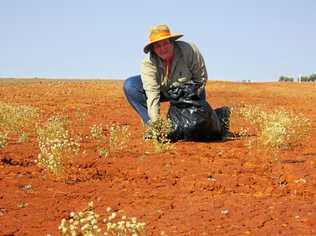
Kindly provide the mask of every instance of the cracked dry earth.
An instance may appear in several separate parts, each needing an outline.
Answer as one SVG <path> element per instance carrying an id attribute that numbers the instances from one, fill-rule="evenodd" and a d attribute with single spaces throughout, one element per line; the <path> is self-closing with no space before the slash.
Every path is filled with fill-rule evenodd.
<path id="1" fill-rule="evenodd" d="M 244 105 L 263 105 L 271 109 L 282 108 L 303 114 L 312 121 L 311 138 L 302 141 L 301 145 L 271 153 L 259 147 L 247 147 L 248 139 L 256 138 L 256 133 L 251 131 L 251 137 L 220 142 L 191 142 L 183 141 L 175 143 L 172 149 L 163 153 L 155 153 L 150 144 L 143 141 L 143 127 L 137 115 L 127 103 L 122 91 L 123 81 L 36 80 L 18 80 L 2 79 L 0 83 L 0 93 L 1 101 L 13 105 L 25 105 L 39 108 L 41 123 L 54 114 L 66 115 L 69 119 L 72 132 L 83 136 L 79 154 L 67 163 L 68 176 L 63 178 L 55 178 L 36 165 L 35 161 L 39 153 L 38 143 L 35 130 L 31 131 L 27 143 L 18 143 L 15 137 L 11 137 L 7 146 L 0 150 L 0 235 L 59 235 L 58 226 L 62 218 L 67 218 L 70 212 L 84 209 L 89 201 L 93 201 L 97 213 L 104 217 L 107 206 L 117 210 L 124 210 L 128 216 L 134 216 L 146 224 L 147 235 L 160 235 L 162 230 L 167 235 L 316 235 L 316 131 L 316 83 L 240 83 L 209 81 L 206 89 L 208 102 L 215 108 L 225 105 L 231 106 L 236 110 Z M 88 137 L 92 124 L 98 124 L 107 127 L 113 123 L 121 125 L 129 125 L 131 137 L 126 148 L 120 151 L 112 152 L 105 158 L 98 155 L 96 141 Z M 234 132 L 247 125 L 241 118 L 233 114 L 231 127 Z M 82 123 L 76 116 L 78 109 L 86 116 Z M 167 110 L 169 105 L 165 103 L 161 106 L 164 114 Z M 108 129 L 104 128 L 104 133 L 108 138 Z"/>

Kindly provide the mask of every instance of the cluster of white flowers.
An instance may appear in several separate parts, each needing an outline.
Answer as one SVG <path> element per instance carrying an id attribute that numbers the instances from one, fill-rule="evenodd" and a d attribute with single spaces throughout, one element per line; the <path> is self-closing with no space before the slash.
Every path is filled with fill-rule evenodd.
<path id="1" fill-rule="evenodd" d="M 58 228 L 62 235 L 73 236 L 80 235 L 91 236 L 95 236 L 100 235 L 101 231 L 101 230 L 98 226 L 98 221 L 99 215 L 95 214 L 93 210 L 93 202 L 88 203 L 88 209 L 82 212 L 77 213 L 73 212 L 70 213 L 69 218 L 71 218 L 67 221 L 66 219 L 62 219 L 60 224 Z"/>
<path id="2" fill-rule="evenodd" d="M 238 132 L 237 132 L 239 137 L 244 138 L 248 136 L 249 136 L 249 129 L 247 128 L 241 127 Z"/>
<path id="3" fill-rule="evenodd" d="M 310 120 L 302 115 L 297 115 L 291 112 L 287 111 L 282 108 L 271 112 L 267 112 L 258 107 L 254 106 L 246 106 L 240 109 L 240 115 L 255 125 L 258 131 L 258 137 L 257 141 L 264 146 L 267 147 L 277 148 L 293 146 L 300 143 L 310 134 L 311 124 Z"/>
<path id="4" fill-rule="evenodd" d="M 149 141 L 153 144 L 154 150 L 157 153 L 162 153 L 170 150 L 174 148 L 174 145 L 171 144 L 171 140 L 167 137 L 171 129 L 171 122 L 170 120 L 166 120 L 162 118 L 160 118 L 153 122 L 147 127 L 146 126 L 146 131 L 145 131 L 150 138 Z"/>
<path id="5" fill-rule="evenodd" d="M 48 122 L 46 126 L 38 129 L 38 136 L 39 146 L 40 152 L 38 156 L 38 162 L 41 167 L 47 169 L 51 172 L 56 175 L 61 174 L 63 170 L 63 164 L 64 160 L 68 158 L 72 154 L 78 154 L 80 146 L 79 140 L 74 140 L 76 139 L 70 137 L 69 131 L 65 129 L 65 123 L 62 119 L 57 117 L 52 117 Z"/>
<path id="6" fill-rule="evenodd" d="M 264 123 L 260 138 L 265 146 L 270 146 L 279 148 L 282 147 L 286 147 L 295 145 L 303 141 L 305 137 L 309 134 L 311 129 L 311 125 L 310 120 L 302 116 L 295 115 L 282 109 L 281 109 L 267 115 L 267 118 Z"/>
<path id="7" fill-rule="evenodd" d="M 267 113 L 263 111 L 260 107 L 252 105 L 248 105 L 241 108 L 240 107 L 239 113 L 240 115 L 250 122 L 255 125 L 260 129 L 261 129 L 265 120 L 267 120 Z"/>
<path id="8" fill-rule="evenodd" d="M 108 208 L 107 211 L 111 215 L 107 218 L 103 220 L 106 225 L 106 231 L 103 235 L 130 235 L 135 236 L 144 235 L 146 230 L 146 223 L 142 222 L 138 222 L 136 217 L 132 217 L 128 219 L 125 215 L 120 216 L 120 215 Z"/>
<path id="9" fill-rule="evenodd" d="M 92 125 L 90 129 L 90 133 L 92 137 L 92 138 L 97 139 L 100 143 L 104 143 L 105 141 L 105 137 L 103 133 L 103 129 L 101 125 L 97 125 L 95 124 L 93 125 Z"/>
<path id="10" fill-rule="evenodd" d="M 74 236 L 78 235 L 89 236 L 97 236 L 102 235 L 102 231 L 98 225 L 98 219 L 100 216 L 94 212 L 93 208 L 93 202 L 89 202 L 87 209 L 78 213 L 71 212 L 68 220 L 62 219 L 60 224 L 58 228 L 61 234 L 67 236 Z M 145 230 L 146 224 L 142 222 L 137 222 L 136 216 L 129 219 L 124 215 L 120 217 L 122 219 L 118 220 L 117 219 L 120 215 L 113 211 L 108 206 L 107 211 L 109 215 L 104 221 L 106 227 L 104 230 L 103 235 L 124 236 L 124 235 L 139 236 L 146 234 Z"/>

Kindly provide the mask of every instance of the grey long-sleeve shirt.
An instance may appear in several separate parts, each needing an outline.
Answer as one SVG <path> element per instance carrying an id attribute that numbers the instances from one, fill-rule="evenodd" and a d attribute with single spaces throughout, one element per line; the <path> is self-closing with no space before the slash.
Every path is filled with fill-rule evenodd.
<path id="1" fill-rule="evenodd" d="M 141 69 L 141 77 L 144 89 L 146 93 L 147 99 L 148 114 L 151 121 L 157 120 L 160 116 L 160 92 L 166 93 L 170 86 L 172 85 L 184 83 L 192 80 L 199 83 L 203 87 L 205 86 L 207 79 L 207 71 L 203 57 L 196 46 L 183 41 L 175 41 L 175 50 L 170 73 L 167 80 L 164 80 L 164 67 L 161 59 L 153 53 L 149 53 L 142 62 Z"/>

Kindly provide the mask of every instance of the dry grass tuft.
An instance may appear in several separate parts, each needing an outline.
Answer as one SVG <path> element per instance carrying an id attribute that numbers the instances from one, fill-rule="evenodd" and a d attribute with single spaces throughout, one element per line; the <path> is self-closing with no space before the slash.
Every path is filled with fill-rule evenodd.
<path id="1" fill-rule="evenodd" d="M 28 141 L 27 135 L 26 131 L 33 130 L 36 125 L 37 120 L 38 122 L 39 114 L 38 109 L 28 106 L 15 106 L 0 102 L 0 148 L 3 148 L 6 144 L 10 135 L 13 134 L 18 136 L 18 142 L 24 142 Z"/>

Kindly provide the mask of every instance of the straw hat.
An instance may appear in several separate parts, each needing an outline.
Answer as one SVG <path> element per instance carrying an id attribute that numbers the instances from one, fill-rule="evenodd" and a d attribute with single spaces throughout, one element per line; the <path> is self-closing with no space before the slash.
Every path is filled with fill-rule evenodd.
<path id="1" fill-rule="evenodd" d="M 152 44 L 161 40 L 167 39 L 171 39 L 175 40 L 183 36 L 183 34 L 172 34 L 168 26 L 164 24 L 158 24 L 160 25 L 153 26 L 149 31 L 149 41 L 145 47 L 144 48 L 144 52 L 147 53 L 148 53 Z"/>

